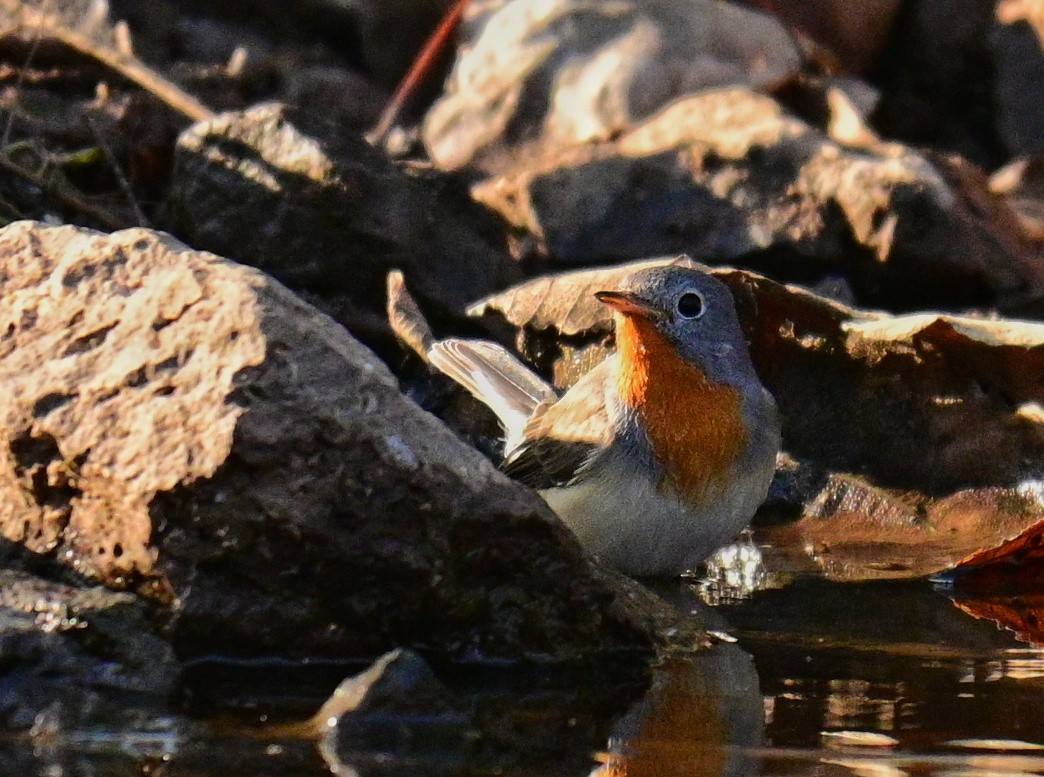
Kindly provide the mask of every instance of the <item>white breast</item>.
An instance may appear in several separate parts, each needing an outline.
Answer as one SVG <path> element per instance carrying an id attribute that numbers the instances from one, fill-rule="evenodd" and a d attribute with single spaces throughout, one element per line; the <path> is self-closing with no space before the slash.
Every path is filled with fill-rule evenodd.
<path id="1" fill-rule="evenodd" d="M 682 501 L 673 488 L 661 487 L 659 470 L 635 464 L 635 456 L 626 454 L 622 446 L 614 445 L 593 464 L 587 476 L 576 485 L 545 490 L 540 493 L 550 506 L 574 532 L 587 552 L 630 576 L 676 576 L 696 566 L 715 550 L 733 539 L 748 522 L 765 497 L 774 471 L 777 444 L 741 457 L 730 485 L 706 506 L 695 510 Z"/>

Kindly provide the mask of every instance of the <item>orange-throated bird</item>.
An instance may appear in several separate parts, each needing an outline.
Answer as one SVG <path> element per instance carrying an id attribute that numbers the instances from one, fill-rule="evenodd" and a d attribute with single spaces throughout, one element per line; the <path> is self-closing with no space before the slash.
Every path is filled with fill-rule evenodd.
<path id="1" fill-rule="evenodd" d="M 632 576 L 675 575 L 685 572 L 735 536 L 746 525 L 767 494 L 781 442 L 777 406 L 754 372 L 729 289 L 716 278 L 683 265 L 668 265 L 639 270 L 594 296 L 614 311 L 616 351 L 560 396 L 506 349 L 487 341 L 450 339 L 435 343 L 427 353 L 431 363 L 492 409 L 504 427 L 506 437 L 503 469 L 511 476 L 536 488 L 592 555 Z"/>

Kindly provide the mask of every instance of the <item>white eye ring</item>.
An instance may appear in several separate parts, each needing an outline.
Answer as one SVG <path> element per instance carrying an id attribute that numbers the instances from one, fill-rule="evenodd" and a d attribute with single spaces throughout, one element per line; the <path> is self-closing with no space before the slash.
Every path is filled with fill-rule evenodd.
<path id="1" fill-rule="evenodd" d="M 678 315 L 685 319 L 696 319 L 703 315 L 705 311 L 704 301 L 701 295 L 695 292 L 690 291 L 683 294 L 678 298 L 675 307 Z"/>

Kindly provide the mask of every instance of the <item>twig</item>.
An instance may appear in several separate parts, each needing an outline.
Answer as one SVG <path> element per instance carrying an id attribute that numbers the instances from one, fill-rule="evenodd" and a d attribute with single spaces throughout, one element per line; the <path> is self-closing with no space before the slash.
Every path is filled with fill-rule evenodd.
<path id="1" fill-rule="evenodd" d="M 446 47 L 459 26 L 469 0 L 457 0 L 425 43 L 411 67 L 396 89 L 373 129 L 367 133 L 366 138 L 373 145 L 383 144 L 405 105 L 412 98 L 423 81 L 430 77 L 436 60 Z"/>
<path id="2" fill-rule="evenodd" d="M 71 29 L 41 12 L 25 9 L 21 15 L 26 27 L 40 29 L 41 37 L 45 34 L 76 52 L 91 58 L 147 91 L 174 110 L 193 121 L 205 120 L 213 117 L 213 112 L 178 86 L 155 72 L 136 59 L 128 59 L 111 50 L 95 45 L 85 36 Z"/>
<path id="3" fill-rule="evenodd" d="M 109 144 L 103 136 L 93 118 L 85 113 L 84 119 L 111 167 L 113 171 L 120 189 L 133 211 L 139 226 L 148 228 L 150 225 L 148 220 L 141 208 L 131 187 L 119 164 L 114 152 Z"/>
<path id="4" fill-rule="evenodd" d="M 5 155 L 0 153 L 0 169 L 1 169 L 23 178 L 58 200 L 64 205 L 89 217 L 107 229 L 115 231 L 130 226 L 107 211 L 96 206 L 76 194 L 65 189 L 53 186 L 45 178 L 23 168 Z"/>

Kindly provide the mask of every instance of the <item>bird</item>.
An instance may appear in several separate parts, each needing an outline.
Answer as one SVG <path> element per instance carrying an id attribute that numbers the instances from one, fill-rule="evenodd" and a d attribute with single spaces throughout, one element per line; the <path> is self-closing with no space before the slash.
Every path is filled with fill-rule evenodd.
<path id="1" fill-rule="evenodd" d="M 504 431 L 503 472 L 535 489 L 576 536 L 586 552 L 631 577 L 675 577 L 688 572 L 743 530 L 767 495 L 781 441 L 778 406 L 755 372 L 730 291 L 720 280 L 688 263 L 675 263 L 639 269 L 593 295 L 613 312 L 615 351 L 561 394 L 501 345 L 486 340 L 451 338 L 432 342 L 427 354 L 430 365 L 456 382 L 495 413 Z"/>

